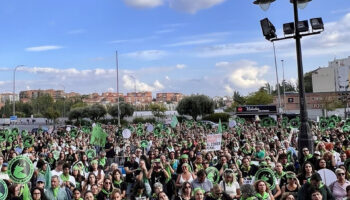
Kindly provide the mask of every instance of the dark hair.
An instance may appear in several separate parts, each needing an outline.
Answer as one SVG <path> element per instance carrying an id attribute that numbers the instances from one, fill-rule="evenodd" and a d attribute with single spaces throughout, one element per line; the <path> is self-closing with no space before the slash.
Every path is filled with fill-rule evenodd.
<path id="1" fill-rule="evenodd" d="M 350 186 L 349 184 L 346 188 L 346 192 L 348 192 L 350 190 Z"/>
<path id="2" fill-rule="evenodd" d="M 186 187 L 186 185 L 190 185 L 191 189 L 192 192 L 192 187 L 191 183 L 190 183 L 187 181 L 186 181 L 182 184 L 181 189 L 182 193 L 183 193 Z"/>
<path id="3" fill-rule="evenodd" d="M 202 169 L 197 172 L 197 176 L 200 177 L 208 174 L 206 172 L 204 169 Z"/>
<path id="4" fill-rule="evenodd" d="M 35 190 L 39 190 L 41 194 L 40 196 L 41 198 L 39 199 L 43 200 L 47 200 L 46 196 L 45 196 L 44 192 L 41 188 L 37 187 L 36 187 L 32 189 L 31 194 L 32 200 L 33 198 L 34 189 Z"/>
<path id="5" fill-rule="evenodd" d="M 320 175 L 321 174 L 315 173 L 310 177 L 310 180 L 321 181 L 322 179 Z"/>
<path id="6" fill-rule="evenodd" d="M 70 168 L 70 164 L 69 163 L 65 163 L 62 168 L 62 169 L 69 168 Z"/>
<path id="7" fill-rule="evenodd" d="M 315 168 L 313 164 L 311 162 L 307 161 L 303 163 L 305 164 L 302 165 L 301 172 L 302 176 L 304 176 L 305 178 L 306 173 L 305 168 L 306 164 L 307 164 L 311 165 L 312 169 L 312 173 L 316 172 L 315 171 Z"/>
<path id="8" fill-rule="evenodd" d="M 317 192 L 321 194 L 322 196 L 322 192 L 318 189 L 316 188 L 312 188 L 310 194 L 312 198 L 312 194 L 313 194 Z"/>
<path id="9" fill-rule="evenodd" d="M 255 196 L 255 192 L 256 193 L 254 189 L 253 185 L 247 184 L 243 184 L 245 185 L 242 185 L 240 189 L 241 189 L 241 192 L 242 196 L 247 197 L 245 198 Z"/>

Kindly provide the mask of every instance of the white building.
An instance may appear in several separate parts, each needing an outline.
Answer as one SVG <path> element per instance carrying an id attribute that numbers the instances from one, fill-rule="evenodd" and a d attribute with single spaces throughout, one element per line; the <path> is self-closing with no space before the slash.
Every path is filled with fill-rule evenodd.
<path id="1" fill-rule="evenodd" d="M 0 103 L 6 103 L 4 102 L 8 101 L 12 102 L 13 100 L 13 93 L 1 93 L 0 96 Z M 19 95 L 17 94 L 15 94 L 15 101 L 19 101 Z"/>
<path id="2" fill-rule="evenodd" d="M 329 63 L 328 67 L 322 68 L 320 68 L 316 70 L 312 73 L 312 78 L 313 92 L 323 92 L 346 91 L 350 91 L 350 82 L 349 84 L 350 76 L 350 55 L 348 58 L 340 59 L 336 59 L 333 61 L 329 62 Z"/>

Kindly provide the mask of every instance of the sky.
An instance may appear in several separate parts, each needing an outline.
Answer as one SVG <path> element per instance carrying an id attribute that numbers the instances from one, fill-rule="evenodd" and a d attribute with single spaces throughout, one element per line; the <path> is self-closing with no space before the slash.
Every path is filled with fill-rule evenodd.
<path id="1" fill-rule="evenodd" d="M 263 38 L 259 20 L 268 17 L 276 27 L 278 37 L 283 37 L 282 24 L 293 21 L 293 6 L 288 0 L 276 0 L 266 12 L 253 4 L 253 0 L 80 0 L 28 0 L 0 1 L 0 93 L 12 92 L 14 67 L 19 66 L 16 71 L 16 92 L 31 89 L 57 89 L 85 94 L 96 92 L 117 92 L 117 82 L 116 63 L 118 63 L 119 81 L 119 91 L 125 93 L 137 91 L 152 91 L 153 95 L 159 92 L 179 92 L 187 95 L 194 94 L 205 94 L 209 96 L 232 96 L 235 90 L 245 95 L 255 91 L 266 83 L 276 84 L 276 77 L 272 43 Z M 325 24 L 325 31 L 320 34 L 301 38 L 304 72 L 327 66 L 329 61 L 350 56 L 350 0 L 313 0 L 303 9 L 299 9 L 299 20 L 306 20 L 321 16 Z M 283 59 L 285 81 L 297 82 L 297 74 L 295 40 L 275 41 L 279 82 L 283 79 L 282 61 Z"/>

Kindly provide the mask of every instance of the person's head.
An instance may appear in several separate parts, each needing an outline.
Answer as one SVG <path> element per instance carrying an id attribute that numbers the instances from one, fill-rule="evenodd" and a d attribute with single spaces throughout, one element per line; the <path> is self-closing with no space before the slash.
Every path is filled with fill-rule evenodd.
<path id="1" fill-rule="evenodd" d="M 315 173 L 311 176 L 310 181 L 311 185 L 316 188 L 318 188 L 322 180 L 321 176 L 317 173 Z"/>
<path id="2" fill-rule="evenodd" d="M 255 182 L 254 186 L 257 193 L 261 193 L 269 191 L 269 188 L 266 182 L 262 180 L 259 180 Z"/>
<path id="3" fill-rule="evenodd" d="M 97 181 L 96 175 L 93 173 L 89 173 L 88 176 L 88 183 L 91 184 L 95 184 Z"/>
<path id="4" fill-rule="evenodd" d="M 105 178 L 103 184 L 103 188 L 108 191 L 112 190 L 113 189 L 112 186 L 112 182 L 110 178 Z"/>
<path id="5" fill-rule="evenodd" d="M 295 173 L 293 172 L 287 172 L 286 175 L 287 180 L 288 184 L 292 184 L 296 183 L 297 178 Z"/>
<path id="6" fill-rule="evenodd" d="M 336 174 L 338 182 L 339 181 L 344 181 L 345 179 L 345 171 L 343 169 L 339 168 L 335 170 L 335 174 Z"/>
<path id="7" fill-rule="evenodd" d="M 183 172 L 187 172 L 190 171 L 190 165 L 186 163 L 183 163 L 181 166 Z"/>
<path id="8" fill-rule="evenodd" d="M 250 162 L 248 158 L 246 156 L 245 159 L 244 157 L 242 161 L 243 165 L 243 166 L 248 167 L 250 166 Z"/>
<path id="9" fill-rule="evenodd" d="M 345 152 L 341 152 L 340 157 L 342 162 L 344 162 L 347 158 L 347 156 Z"/>
<path id="10" fill-rule="evenodd" d="M 35 187 L 32 191 L 32 199 L 35 200 L 41 200 L 43 198 L 44 194 L 42 189 L 37 187 Z"/>
<path id="11" fill-rule="evenodd" d="M 198 171 L 197 174 L 197 178 L 200 183 L 203 183 L 205 180 L 207 175 L 204 169 L 202 169 Z"/>
<path id="12" fill-rule="evenodd" d="M 59 186 L 59 177 L 56 175 L 55 175 L 51 177 L 51 187 L 54 188 L 58 188 Z"/>
<path id="13" fill-rule="evenodd" d="M 39 176 L 36 181 L 36 187 L 43 189 L 45 188 L 45 179 L 41 176 Z"/>
<path id="14" fill-rule="evenodd" d="M 117 181 L 121 180 L 123 176 L 122 175 L 121 171 L 118 169 L 117 169 L 113 171 L 112 176 L 113 180 L 117 180 Z"/>
<path id="15" fill-rule="evenodd" d="M 306 147 L 302 149 L 302 152 L 304 156 L 306 156 L 310 153 L 308 148 Z"/>
<path id="16" fill-rule="evenodd" d="M 322 158 L 322 160 L 321 158 L 318 163 L 319 165 L 320 170 L 321 169 L 325 169 L 326 167 L 326 160 Z"/>
<path id="17" fill-rule="evenodd" d="M 65 162 L 61 160 L 59 161 L 57 161 L 56 167 L 56 171 L 62 171 L 63 170 L 63 166 Z"/>
<path id="18" fill-rule="evenodd" d="M 305 162 L 303 165 L 302 169 L 304 174 L 307 173 L 313 173 L 314 172 L 314 168 L 311 162 Z"/>
<path id="19" fill-rule="evenodd" d="M 93 160 L 92 159 L 91 164 L 93 170 L 97 170 L 98 168 L 98 161 L 97 160 Z"/>
<path id="20" fill-rule="evenodd" d="M 94 200 L 94 193 L 91 191 L 87 191 L 86 193 L 85 191 L 84 200 Z"/>
<path id="21" fill-rule="evenodd" d="M 169 200 L 169 199 L 165 192 L 161 191 L 158 195 L 158 200 Z"/>
<path id="22" fill-rule="evenodd" d="M 200 188 L 195 188 L 194 191 L 194 199 L 197 200 L 203 200 L 204 198 L 205 191 Z"/>
<path id="23" fill-rule="evenodd" d="M 241 193 L 243 198 L 253 197 L 255 194 L 255 190 L 253 185 L 247 184 L 243 184 L 245 185 L 242 185 L 240 189 L 241 189 Z"/>
<path id="24" fill-rule="evenodd" d="M 112 193 L 110 198 L 112 199 L 110 200 L 122 200 L 122 194 L 120 190 L 121 189 L 114 189 Z"/>
<path id="25" fill-rule="evenodd" d="M 293 196 L 294 195 L 288 192 L 287 192 L 283 194 L 281 200 L 295 200 L 295 197 Z"/>
<path id="26" fill-rule="evenodd" d="M 283 153 L 281 155 L 280 153 L 279 159 L 279 163 L 280 161 L 282 165 L 283 165 L 287 164 L 288 160 L 288 158 L 287 154 Z"/>
<path id="27" fill-rule="evenodd" d="M 97 195 L 99 192 L 99 188 L 97 184 L 93 184 L 91 187 L 91 192 L 92 190 L 93 195 Z"/>
<path id="28" fill-rule="evenodd" d="M 223 192 L 221 188 L 218 184 L 214 184 L 212 190 L 211 188 L 211 193 L 214 198 L 219 199 L 223 196 L 222 195 Z"/>
<path id="29" fill-rule="evenodd" d="M 81 197 L 81 193 L 79 189 L 75 188 L 72 193 L 73 193 L 73 196 L 74 200 L 79 200 Z"/>
<path id="30" fill-rule="evenodd" d="M 279 172 L 277 173 L 282 173 L 283 169 L 283 168 L 282 164 L 278 162 L 279 163 L 276 163 L 275 167 L 275 171 Z"/>
<path id="31" fill-rule="evenodd" d="M 144 193 L 145 189 L 145 184 L 143 182 L 139 181 L 137 181 L 134 186 L 134 190 L 136 193 L 136 195 L 142 195 Z"/>
<path id="32" fill-rule="evenodd" d="M 315 189 L 311 191 L 311 200 L 322 200 L 323 198 L 322 193 L 317 189 Z"/>
<path id="33" fill-rule="evenodd" d="M 235 175 L 233 170 L 231 169 L 226 169 L 224 172 L 224 181 L 227 183 L 231 183 L 235 181 Z"/>
<path id="34" fill-rule="evenodd" d="M 64 175 L 68 175 L 70 170 L 70 164 L 69 163 L 65 163 L 63 166 L 63 173 Z"/>
<path id="35" fill-rule="evenodd" d="M 184 193 L 187 194 L 191 194 L 192 190 L 192 187 L 190 183 L 186 181 L 186 182 L 183 183 L 182 186 L 181 190 L 184 195 Z"/>
<path id="36" fill-rule="evenodd" d="M 154 192 L 157 194 L 163 191 L 163 186 L 160 182 L 156 182 L 153 187 L 154 188 Z"/>

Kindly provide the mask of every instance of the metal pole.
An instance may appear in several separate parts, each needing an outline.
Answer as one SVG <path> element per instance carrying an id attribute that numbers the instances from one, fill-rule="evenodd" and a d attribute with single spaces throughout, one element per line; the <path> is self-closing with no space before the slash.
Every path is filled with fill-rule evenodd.
<path id="1" fill-rule="evenodd" d="M 64 103 L 63 116 L 64 118 L 65 116 L 65 96 L 64 97 L 63 95 Z M 65 95 L 65 86 L 63 84 L 59 84 L 63 87 L 63 91 L 64 95 Z"/>
<path id="2" fill-rule="evenodd" d="M 278 113 L 280 116 L 280 118 L 282 118 L 280 110 L 281 108 L 281 103 L 280 92 L 280 88 L 278 76 L 277 62 L 276 55 L 275 47 L 274 42 L 272 42 L 273 46 L 274 56 L 275 67 L 276 75 L 277 86 L 275 87 L 277 87 L 278 99 L 278 105 L 279 105 L 278 109 Z"/>
<path id="3" fill-rule="evenodd" d="M 118 116 L 118 127 L 120 127 L 120 104 L 119 89 L 119 78 L 118 63 L 118 51 L 116 51 L 116 64 L 117 80 L 117 97 L 118 95 L 117 100 Z"/>
<path id="4" fill-rule="evenodd" d="M 300 43 L 301 36 L 298 29 L 298 13 L 297 0 L 293 0 L 294 16 L 295 33 L 296 49 L 297 58 L 298 76 L 299 90 L 300 116 L 301 124 L 298 139 L 299 158 L 303 159 L 303 155 L 301 150 L 306 147 L 313 155 L 313 149 L 314 145 L 313 141 L 312 136 L 310 133 L 310 128 L 307 119 L 308 119 L 308 115 L 306 107 L 306 102 L 305 95 L 303 67 L 302 59 L 301 42 Z"/>
<path id="5" fill-rule="evenodd" d="M 21 67 L 22 66 L 24 65 L 19 65 L 14 68 L 13 77 L 13 100 L 12 98 L 13 102 L 13 116 L 17 115 L 15 113 L 15 100 L 16 102 L 15 95 L 15 75 L 17 68 Z"/>
<path id="6" fill-rule="evenodd" d="M 281 60 L 282 64 L 283 76 L 283 101 L 284 107 L 283 105 L 284 108 L 284 112 L 286 108 L 286 104 L 285 91 L 285 83 L 284 68 L 284 60 L 283 59 Z"/>

